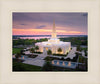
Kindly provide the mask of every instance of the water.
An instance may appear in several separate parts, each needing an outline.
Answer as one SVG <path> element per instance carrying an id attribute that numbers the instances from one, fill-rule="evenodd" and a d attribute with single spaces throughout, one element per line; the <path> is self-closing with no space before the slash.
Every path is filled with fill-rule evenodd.
<path id="1" fill-rule="evenodd" d="M 17 38 L 24 39 L 36 39 L 34 40 L 38 39 L 49 38 L 51 38 L 51 35 L 13 35 L 13 39 L 19 39 Z M 71 37 L 83 37 L 88 35 L 57 35 L 58 38 L 62 38 Z"/>
<path id="2" fill-rule="evenodd" d="M 61 61 L 59 61 L 59 64 L 62 65 L 64 63 Z"/>
<path id="3" fill-rule="evenodd" d="M 68 64 L 70 63 L 67 61 L 63 61 L 57 60 L 53 60 L 54 64 L 55 65 L 59 66 L 72 68 L 76 68 L 76 63 L 72 62 L 71 63 L 70 67 Z M 59 64 L 56 63 L 59 62 Z M 64 62 L 65 65 L 63 65 Z"/>
<path id="4" fill-rule="evenodd" d="M 49 38 L 51 37 L 20 37 L 20 39 L 36 39 L 34 40 L 38 39 Z"/>
<path id="5" fill-rule="evenodd" d="M 54 64 L 57 64 L 57 61 L 55 59 Z"/>
<path id="6" fill-rule="evenodd" d="M 68 63 L 69 62 L 64 62 L 67 67 Z"/>

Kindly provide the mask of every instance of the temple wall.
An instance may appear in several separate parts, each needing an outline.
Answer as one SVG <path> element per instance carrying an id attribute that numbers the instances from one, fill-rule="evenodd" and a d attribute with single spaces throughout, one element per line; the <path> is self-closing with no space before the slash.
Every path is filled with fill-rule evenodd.
<path id="1" fill-rule="evenodd" d="M 44 47 L 49 47 L 47 48 L 51 50 L 53 54 L 65 54 L 70 51 L 71 47 L 71 46 L 70 42 L 69 45 L 67 42 L 63 42 L 65 43 L 61 45 L 60 44 L 56 45 L 58 44 L 45 45 L 44 46 L 42 42 L 38 43 L 36 43 L 35 46 L 39 46 L 39 48 L 38 52 L 43 52 L 44 51 Z M 62 52 L 58 52 L 58 48 L 61 48 L 62 50 Z M 48 44 L 48 43 L 47 42 L 47 44 Z"/>

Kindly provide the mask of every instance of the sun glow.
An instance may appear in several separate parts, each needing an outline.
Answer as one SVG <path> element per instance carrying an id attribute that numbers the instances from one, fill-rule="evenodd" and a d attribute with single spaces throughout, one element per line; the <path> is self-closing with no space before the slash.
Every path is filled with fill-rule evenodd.
<path id="1" fill-rule="evenodd" d="M 53 30 L 47 29 L 17 29 L 13 28 L 13 35 L 50 35 L 52 31 Z M 55 31 L 58 33 L 56 34 L 63 35 L 72 35 L 77 34 L 75 35 L 80 34 L 85 34 L 83 32 L 77 31 L 68 31 L 60 30 Z"/>

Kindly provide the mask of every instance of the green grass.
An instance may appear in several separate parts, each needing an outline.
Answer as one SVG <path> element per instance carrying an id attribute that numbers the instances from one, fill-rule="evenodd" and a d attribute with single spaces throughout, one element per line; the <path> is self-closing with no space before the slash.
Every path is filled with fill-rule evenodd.
<path id="1" fill-rule="evenodd" d="M 13 71 L 41 71 L 41 67 L 33 65 L 26 64 L 19 62 L 20 63 L 16 62 L 13 61 Z"/>
<path id="2" fill-rule="evenodd" d="M 24 48 L 13 48 L 13 54 L 20 53 L 20 51 Z"/>

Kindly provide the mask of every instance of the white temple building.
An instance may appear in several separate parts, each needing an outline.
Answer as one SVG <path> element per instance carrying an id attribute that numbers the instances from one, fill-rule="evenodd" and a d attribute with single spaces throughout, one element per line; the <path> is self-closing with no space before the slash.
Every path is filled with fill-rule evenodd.
<path id="1" fill-rule="evenodd" d="M 47 51 L 50 50 L 52 51 L 52 54 L 59 54 L 58 49 L 61 48 L 62 50 L 63 51 L 59 53 L 62 54 L 67 54 L 67 51 L 68 53 L 71 49 L 71 42 L 67 42 L 59 41 L 61 40 L 57 38 L 55 26 L 55 22 L 54 20 L 53 25 L 52 36 L 48 41 L 35 43 L 35 46 L 38 46 L 39 48 L 38 52 L 43 52 L 43 54 L 47 54 Z"/>

